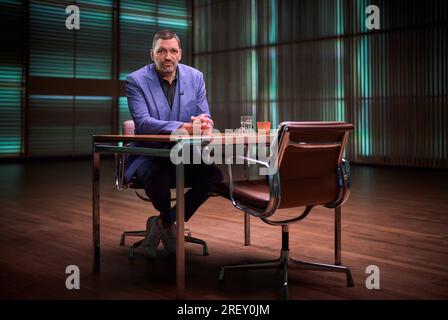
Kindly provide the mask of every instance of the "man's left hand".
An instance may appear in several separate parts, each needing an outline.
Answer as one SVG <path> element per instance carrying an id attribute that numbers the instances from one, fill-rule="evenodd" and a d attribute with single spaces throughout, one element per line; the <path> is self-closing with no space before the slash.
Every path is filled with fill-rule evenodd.
<path id="1" fill-rule="evenodd" d="M 191 119 L 192 122 L 199 121 L 197 120 L 201 121 L 201 132 L 202 132 L 213 129 L 214 123 L 212 119 L 210 119 L 209 115 L 205 114 L 201 114 L 197 116 L 192 116 Z"/>

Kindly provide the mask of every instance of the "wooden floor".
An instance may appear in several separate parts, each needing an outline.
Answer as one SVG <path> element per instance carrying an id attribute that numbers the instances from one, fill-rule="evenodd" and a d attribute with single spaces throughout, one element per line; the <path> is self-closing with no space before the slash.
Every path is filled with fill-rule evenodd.
<path id="1" fill-rule="evenodd" d="M 122 230 L 142 229 L 148 216 L 156 213 L 150 204 L 142 202 L 130 191 L 119 192 L 113 189 L 113 166 L 110 160 L 104 161 L 102 167 L 102 273 L 92 275 L 91 208 L 91 163 L 87 160 L 45 161 L 0 164 L 0 299 L 173 299 L 175 295 L 175 260 L 162 255 L 153 262 L 137 253 L 135 262 L 127 259 L 128 248 L 117 245 Z M 342 255 L 343 263 L 351 268 L 355 281 L 355 288 L 346 288 L 344 274 L 303 271 L 290 271 L 290 295 L 292 299 L 448 299 L 448 172 L 395 168 L 356 167 L 352 166 L 352 196 L 343 209 L 342 239 L 343 249 Z M 210 256 L 203 257 L 197 245 L 187 244 L 186 263 L 187 299 L 281 299 L 281 272 L 272 270 L 242 271 L 230 271 L 221 286 L 217 279 L 221 265 L 226 264 L 277 258 L 280 246 L 280 229 L 252 218 L 252 246 L 243 246 L 243 216 L 226 199 L 211 198 L 187 225 L 196 236 L 208 241 Z M 333 218 L 331 209 L 317 208 L 306 220 L 290 227 L 291 254 L 294 258 L 327 263 L 333 263 Z M 65 287 L 65 267 L 72 264 L 79 266 L 81 273 L 81 289 L 68 291 Z M 366 269 L 370 264 L 380 267 L 380 290 L 368 290 L 365 285 Z"/>

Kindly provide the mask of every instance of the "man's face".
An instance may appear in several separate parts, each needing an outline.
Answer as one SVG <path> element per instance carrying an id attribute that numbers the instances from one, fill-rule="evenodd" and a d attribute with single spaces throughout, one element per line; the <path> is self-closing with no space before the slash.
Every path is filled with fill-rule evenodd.
<path id="1" fill-rule="evenodd" d="M 156 66 L 158 71 L 163 74 L 170 74 L 176 71 L 177 65 L 181 58 L 182 50 L 179 46 L 177 41 L 175 38 L 166 40 L 162 39 L 157 40 L 156 44 L 154 49 L 151 49 L 151 58 L 154 62 Z"/>

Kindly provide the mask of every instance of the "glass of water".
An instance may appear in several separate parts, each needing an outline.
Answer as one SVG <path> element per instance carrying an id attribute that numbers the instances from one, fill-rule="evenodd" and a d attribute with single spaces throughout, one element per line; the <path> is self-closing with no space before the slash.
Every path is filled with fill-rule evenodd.
<path id="1" fill-rule="evenodd" d="M 236 130 L 240 133 L 250 133 L 254 132 L 253 122 L 254 118 L 253 116 L 241 116 L 241 127 L 238 129 Z"/>

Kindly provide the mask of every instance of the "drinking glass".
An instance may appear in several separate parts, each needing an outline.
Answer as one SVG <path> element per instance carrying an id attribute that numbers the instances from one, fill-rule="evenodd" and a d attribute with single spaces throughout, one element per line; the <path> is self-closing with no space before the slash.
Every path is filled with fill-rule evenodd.
<path id="1" fill-rule="evenodd" d="M 257 126 L 259 134 L 260 133 L 268 133 L 270 132 L 271 122 L 257 122 Z"/>
<path id="2" fill-rule="evenodd" d="M 239 129 L 237 129 L 238 134 L 239 133 L 250 133 L 254 132 L 253 123 L 254 117 L 252 116 L 241 116 L 241 122 L 240 120 L 241 126 Z"/>

